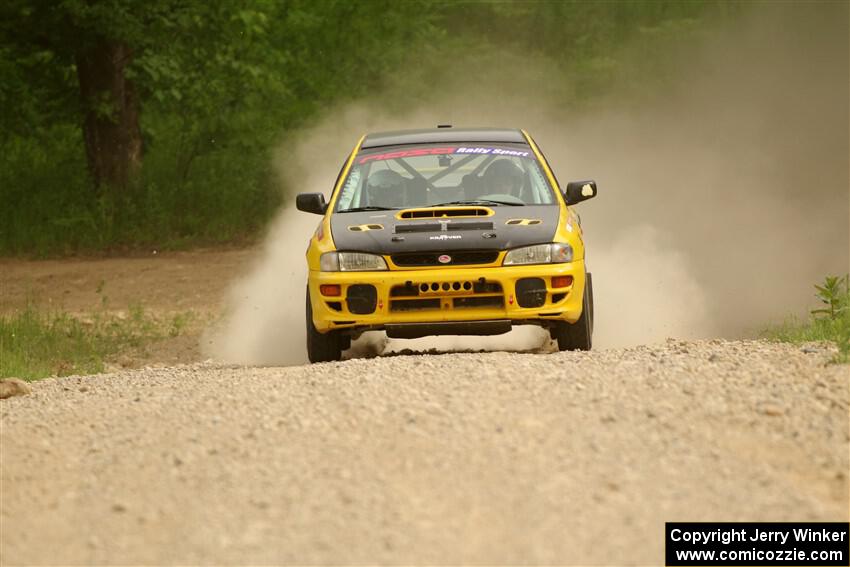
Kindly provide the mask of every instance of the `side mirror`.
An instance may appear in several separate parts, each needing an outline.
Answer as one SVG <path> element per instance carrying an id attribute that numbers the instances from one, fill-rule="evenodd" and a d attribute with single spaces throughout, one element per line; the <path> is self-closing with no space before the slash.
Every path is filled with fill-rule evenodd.
<path id="1" fill-rule="evenodd" d="M 300 211 L 322 215 L 326 212 L 327 206 L 323 193 L 301 193 L 296 196 L 296 208 Z"/>
<path id="2" fill-rule="evenodd" d="M 573 205 L 591 198 L 595 197 L 597 193 L 597 189 L 596 182 L 592 180 L 585 180 L 583 181 L 576 181 L 568 183 L 564 191 L 566 201 L 568 205 Z"/>

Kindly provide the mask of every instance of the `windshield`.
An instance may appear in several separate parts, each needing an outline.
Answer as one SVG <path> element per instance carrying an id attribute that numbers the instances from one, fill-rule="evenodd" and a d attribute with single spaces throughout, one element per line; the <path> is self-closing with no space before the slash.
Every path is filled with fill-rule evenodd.
<path id="1" fill-rule="evenodd" d="M 452 146 L 431 144 L 375 148 L 358 153 L 337 199 L 335 210 L 339 212 L 358 210 L 376 210 L 415 207 L 430 207 L 439 205 L 480 203 L 495 206 L 547 205 L 556 204 L 554 193 L 530 147 L 522 144 Z"/>

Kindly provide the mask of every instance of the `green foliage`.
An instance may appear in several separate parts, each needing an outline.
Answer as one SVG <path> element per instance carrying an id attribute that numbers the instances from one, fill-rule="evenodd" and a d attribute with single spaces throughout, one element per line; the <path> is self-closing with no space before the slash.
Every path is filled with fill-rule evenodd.
<path id="1" fill-rule="evenodd" d="M 770 339 L 797 344 L 814 341 L 830 341 L 836 344 L 838 352 L 834 362 L 845 363 L 850 362 L 850 275 L 840 276 L 827 276 L 821 285 L 815 285 L 817 292 L 816 296 L 826 307 L 812 310 L 810 320 L 803 322 L 792 319 L 779 326 L 767 330 L 763 334 Z"/>
<path id="2" fill-rule="evenodd" d="M 850 276 L 846 275 L 844 277 L 834 276 L 827 276 L 823 285 L 815 285 L 818 299 L 828 307 L 824 308 L 820 308 L 811 311 L 812 315 L 827 317 L 832 320 L 838 319 L 843 314 L 850 308 Z"/>
<path id="3" fill-rule="evenodd" d="M 710 14 L 732 11 L 735 4 L 668 0 L 617 2 L 490 2 L 303 0 L 277 1 L 127 0 L 8 0 L 0 4 L 0 198 L 6 205 L 0 211 L 0 255 L 50 255 L 131 247 L 177 247 L 251 239 L 262 231 L 284 197 L 270 170 L 270 152 L 287 136 L 335 104 L 364 97 L 374 101 L 390 82 L 404 96 L 386 100 L 388 106 L 406 104 L 441 91 L 452 76 L 522 71 L 522 62 L 532 55 L 551 62 L 552 73 L 538 82 L 566 105 L 576 107 L 595 100 L 617 81 L 650 90 L 646 69 L 659 76 L 672 44 L 698 36 Z M 141 174 L 127 190 L 118 194 L 94 192 L 87 168 L 81 129 L 82 114 L 75 59 L 98 41 L 119 41 L 130 47 L 133 56 L 127 74 L 140 98 L 143 159 Z"/>
<path id="4" fill-rule="evenodd" d="M 594 104 L 615 89 L 634 100 L 657 93 L 670 78 L 667 74 L 671 62 L 682 55 L 683 49 L 708 33 L 713 18 L 733 17 L 741 9 L 740 3 L 731 1 L 722 3 L 704 0 L 681 2 L 631 0 L 627 1 L 595 2 L 580 0 L 564 0 L 555 2 L 468 2 L 451 4 L 446 22 L 451 36 L 469 36 L 473 45 L 486 46 L 486 50 L 521 54 L 524 59 L 545 58 L 551 70 L 543 80 L 558 84 L 562 103 L 575 108 Z"/>
<path id="5" fill-rule="evenodd" d="M 162 319 L 148 313 L 139 305 L 131 306 L 126 314 L 117 314 L 103 310 L 75 316 L 64 312 L 44 312 L 29 304 L 23 311 L 10 315 L 0 315 L 0 377 L 16 377 L 32 380 L 53 376 L 96 373 L 104 371 L 104 361 L 119 353 L 142 348 L 167 336 L 173 337 L 181 334 L 192 319 L 191 313 L 181 313 Z"/>

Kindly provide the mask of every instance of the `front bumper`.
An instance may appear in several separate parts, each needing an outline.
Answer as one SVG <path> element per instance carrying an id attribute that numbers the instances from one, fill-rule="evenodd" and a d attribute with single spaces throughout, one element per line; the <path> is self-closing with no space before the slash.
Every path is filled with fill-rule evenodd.
<path id="1" fill-rule="evenodd" d="M 315 328 L 323 333 L 333 330 L 350 329 L 354 335 L 365 330 L 385 329 L 386 325 L 424 323 L 508 320 L 513 324 L 543 324 L 554 321 L 576 322 L 581 314 L 585 280 L 585 263 L 581 260 L 572 263 L 500 267 L 461 267 L 371 272 L 330 272 L 310 271 L 308 281 Z M 571 284 L 561 287 L 553 287 L 553 278 L 572 277 Z M 322 294 L 322 286 L 338 286 L 338 295 Z M 368 290 L 365 307 L 361 292 Z M 364 313 L 373 304 L 375 310 Z M 374 293 L 367 288 L 374 285 Z"/>

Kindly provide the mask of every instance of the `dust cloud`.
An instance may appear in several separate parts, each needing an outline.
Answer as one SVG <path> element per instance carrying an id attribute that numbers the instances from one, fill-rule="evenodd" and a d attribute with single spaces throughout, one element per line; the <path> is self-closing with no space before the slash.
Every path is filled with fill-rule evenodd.
<path id="1" fill-rule="evenodd" d="M 685 50 L 668 71 L 676 76 L 661 93 L 634 100 L 616 93 L 577 110 L 546 85 L 546 69 L 525 57 L 501 56 L 500 79 L 475 77 L 467 84 L 455 77 L 440 94 L 410 108 L 363 101 L 340 107 L 278 149 L 274 160 L 283 186 L 294 192 L 319 191 L 329 193 L 344 156 L 362 132 L 432 126 L 447 120 L 457 126 L 495 125 L 527 128 L 540 144 L 562 182 L 595 177 L 601 190 L 598 198 L 578 206 L 585 232 L 588 268 L 594 275 L 596 349 L 661 341 L 668 337 L 688 338 L 749 336 L 791 314 L 804 315 L 812 302 L 812 285 L 828 273 L 847 273 L 850 262 L 850 140 L 850 64 L 848 60 L 848 4 L 812 5 L 762 6 Z M 262 262 L 231 291 L 229 317 L 215 336 L 208 355 L 226 361 L 259 364 L 296 364 L 304 361 L 305 246 L 320 217 L 285 209 L 269 231 Z M 551 349 L 547 332 L 524 326 L 499 337 L 442 337 L 408 340 L 387 339 L 380 333 L 368 333 L 352 347 L 356 355 L 412 350 Z M 527 86 L 541 84 L 539 93 Z"/>

